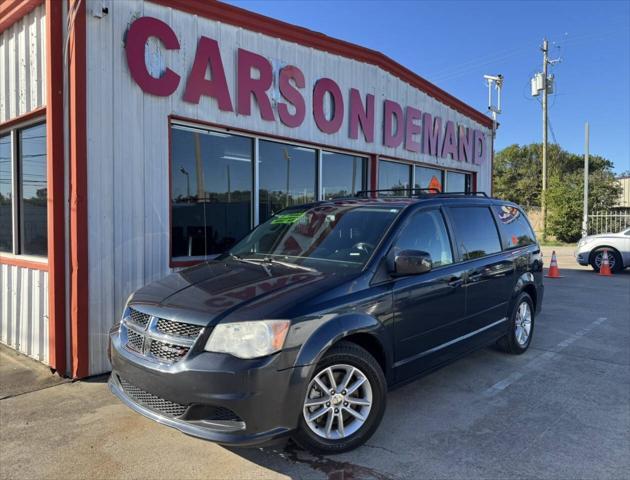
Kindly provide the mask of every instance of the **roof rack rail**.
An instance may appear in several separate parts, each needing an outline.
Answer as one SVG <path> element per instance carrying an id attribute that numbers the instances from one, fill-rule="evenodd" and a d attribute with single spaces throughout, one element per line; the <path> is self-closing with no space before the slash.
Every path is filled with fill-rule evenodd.
<path id="1" fill-rule="evenodd" d="M 415 194 L 411 192 L 419 192 L 419 194 L 426 194 L 428 193 L 432 195 L 438 194 L 440 193 L 439 189 L 435 188 L 396 188 L 394 189 L 383 189 L 367 190 L 363 190 L 356 192 L 355 197 L 366 197 L 370 194 L 375 194 L 387 192 L 398 194 L 394 196 L 409 197 Z M 409 191 L 409 194 L 404 193 Z"/>
<path id="2" fill-rule="evenodd" d="M 366 197 L 371 194 L 388 193 L 394 193 L 393 197 L 401 197 L 405 198 L 414 197 L 428 197 L 439 196 L 443 197 L 454 196 L 468 196 L 489 198 L 485 192 L 442 192 L 436 188 L 398 188 L 396 189 L 387 189 L 365 190 L 358 191 L 354 196 L 357 197 Z"/>
<path id="3" fill-rule="evenodd" d="M 440 192 L 440 194 L 438 195 L 445 196 L 471 196 L 480 197 L 491 198 L 484 192 Z"/>

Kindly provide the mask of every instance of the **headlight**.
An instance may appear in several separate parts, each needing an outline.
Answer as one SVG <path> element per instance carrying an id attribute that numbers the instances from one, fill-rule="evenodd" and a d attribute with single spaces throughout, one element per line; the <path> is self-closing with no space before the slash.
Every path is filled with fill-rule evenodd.
<path id="1" fill-rule="evenodd" d="M 263 321 L 254 321 L 219 324 L 213 329 L 212 333 L 205 346 L 206 351 L 227 353 L 243 359 L 250 359 L 265 356 L 276 352 L 282 349 L 290 324 L 290 320 L 265 320 Z"/>

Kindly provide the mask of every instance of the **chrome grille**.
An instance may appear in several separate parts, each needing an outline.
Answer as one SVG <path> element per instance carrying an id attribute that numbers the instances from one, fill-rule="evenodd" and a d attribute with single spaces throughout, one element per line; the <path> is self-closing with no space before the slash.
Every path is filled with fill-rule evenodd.
<path id="1" fill-rule="evenodd" d="M 203 326 L 162 318 L 130 308 L 129 314 L 123 321 L 121 332 L 126 333 L 126 348 L 144 356 L 149 360 L 171 364 L 180 360 L 188 353 L 203 329 Z"/>
<path id="2" fill-rule="evenodd" d="M 130 308 L 130 317 L 131 321 L 139 326 L 144 327 L 148 325 L 150 319 L 150 315 L 140 312 L 132 308 Z"/>
<path id="3" fill-rule="evenodd" d="M 118 376 L 118 379 L 126 395 L 133 399 L 136 402 L 150 409 L 169 417 L 178 417 L 184 414 L 188 406 L 169 401 L 145 391 L 140 388 L 135 386 Z"/>
<path id="4" fill-rule="evenodd" d="M 157 331 L 163 334 L 168 335 L 192 338 L 196 338 L 203 328 L 202 326 L 168 320 L 167 319 L 159 318 L 157 322 Z"/>
<path id="5" fill-rule="evenodd" d="M 149 350 L 151 355 L 160 359 L 165 360 L 169 362 L 173 362 L 177 361 L 189 352 L 189 348 L 183 346 L 171 344 L 163 342 L 156 340 L 152 340 L 151 345 Z"/>
<path id="6" fill-rule="evenodd" d="M 133 350 L 143 353 L 144 335 L 139 334 L 132 330 L 128 330 L 127 335 L 128 340 L 127 345 Z"/>

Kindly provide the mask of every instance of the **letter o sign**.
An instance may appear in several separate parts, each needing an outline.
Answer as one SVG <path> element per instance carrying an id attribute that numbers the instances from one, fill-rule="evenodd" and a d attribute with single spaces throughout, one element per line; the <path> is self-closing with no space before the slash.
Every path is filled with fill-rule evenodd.
<path id="1" fill-rule="evenodd" d="M 338 85 L 332 80 L 328 78 L 322 78 L 315 83 L 313 95 L 313 113 L 316 124 L 321 131 L 329 134 L 336 133 L 341 127 L 344 115 L 344 107 L 342 94 Z M 333 101 L 333 105 L 331 118 L 327 120 L 324 110 L 324 101 L 326 93 L 330 94 Z"/>

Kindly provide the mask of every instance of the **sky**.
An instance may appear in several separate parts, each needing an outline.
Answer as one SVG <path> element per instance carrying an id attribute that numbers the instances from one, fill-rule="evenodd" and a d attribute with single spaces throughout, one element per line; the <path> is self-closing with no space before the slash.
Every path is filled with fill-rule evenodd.
<path id="1" fill-rule="evenodd" d="M 550 59 L 561 59 L 549 71 L 555 75 L 555 93 L 549 97 L 549 143 L 557 143 L 566 150 L 580 154 L 584 153 L 584 122 L 590 123 L 590 152 L 612 160 L 617 174 L 630 169 L 630 0 L 598 1 L 457 1 L 277 0 L 228 0 L 231 4 L 379 51 L 482 112 L 487 110 L 487 89 L 483 74 L 502 74 L 504 78 L 502 109 L 496 143 L 496 150 L 512 145 L 542 142 L 542 111 L 539 99 L 533 98 L 530 92 L 530 78 L 542 68 L 541 40 L 546 37 L 550 43 Z"/>

